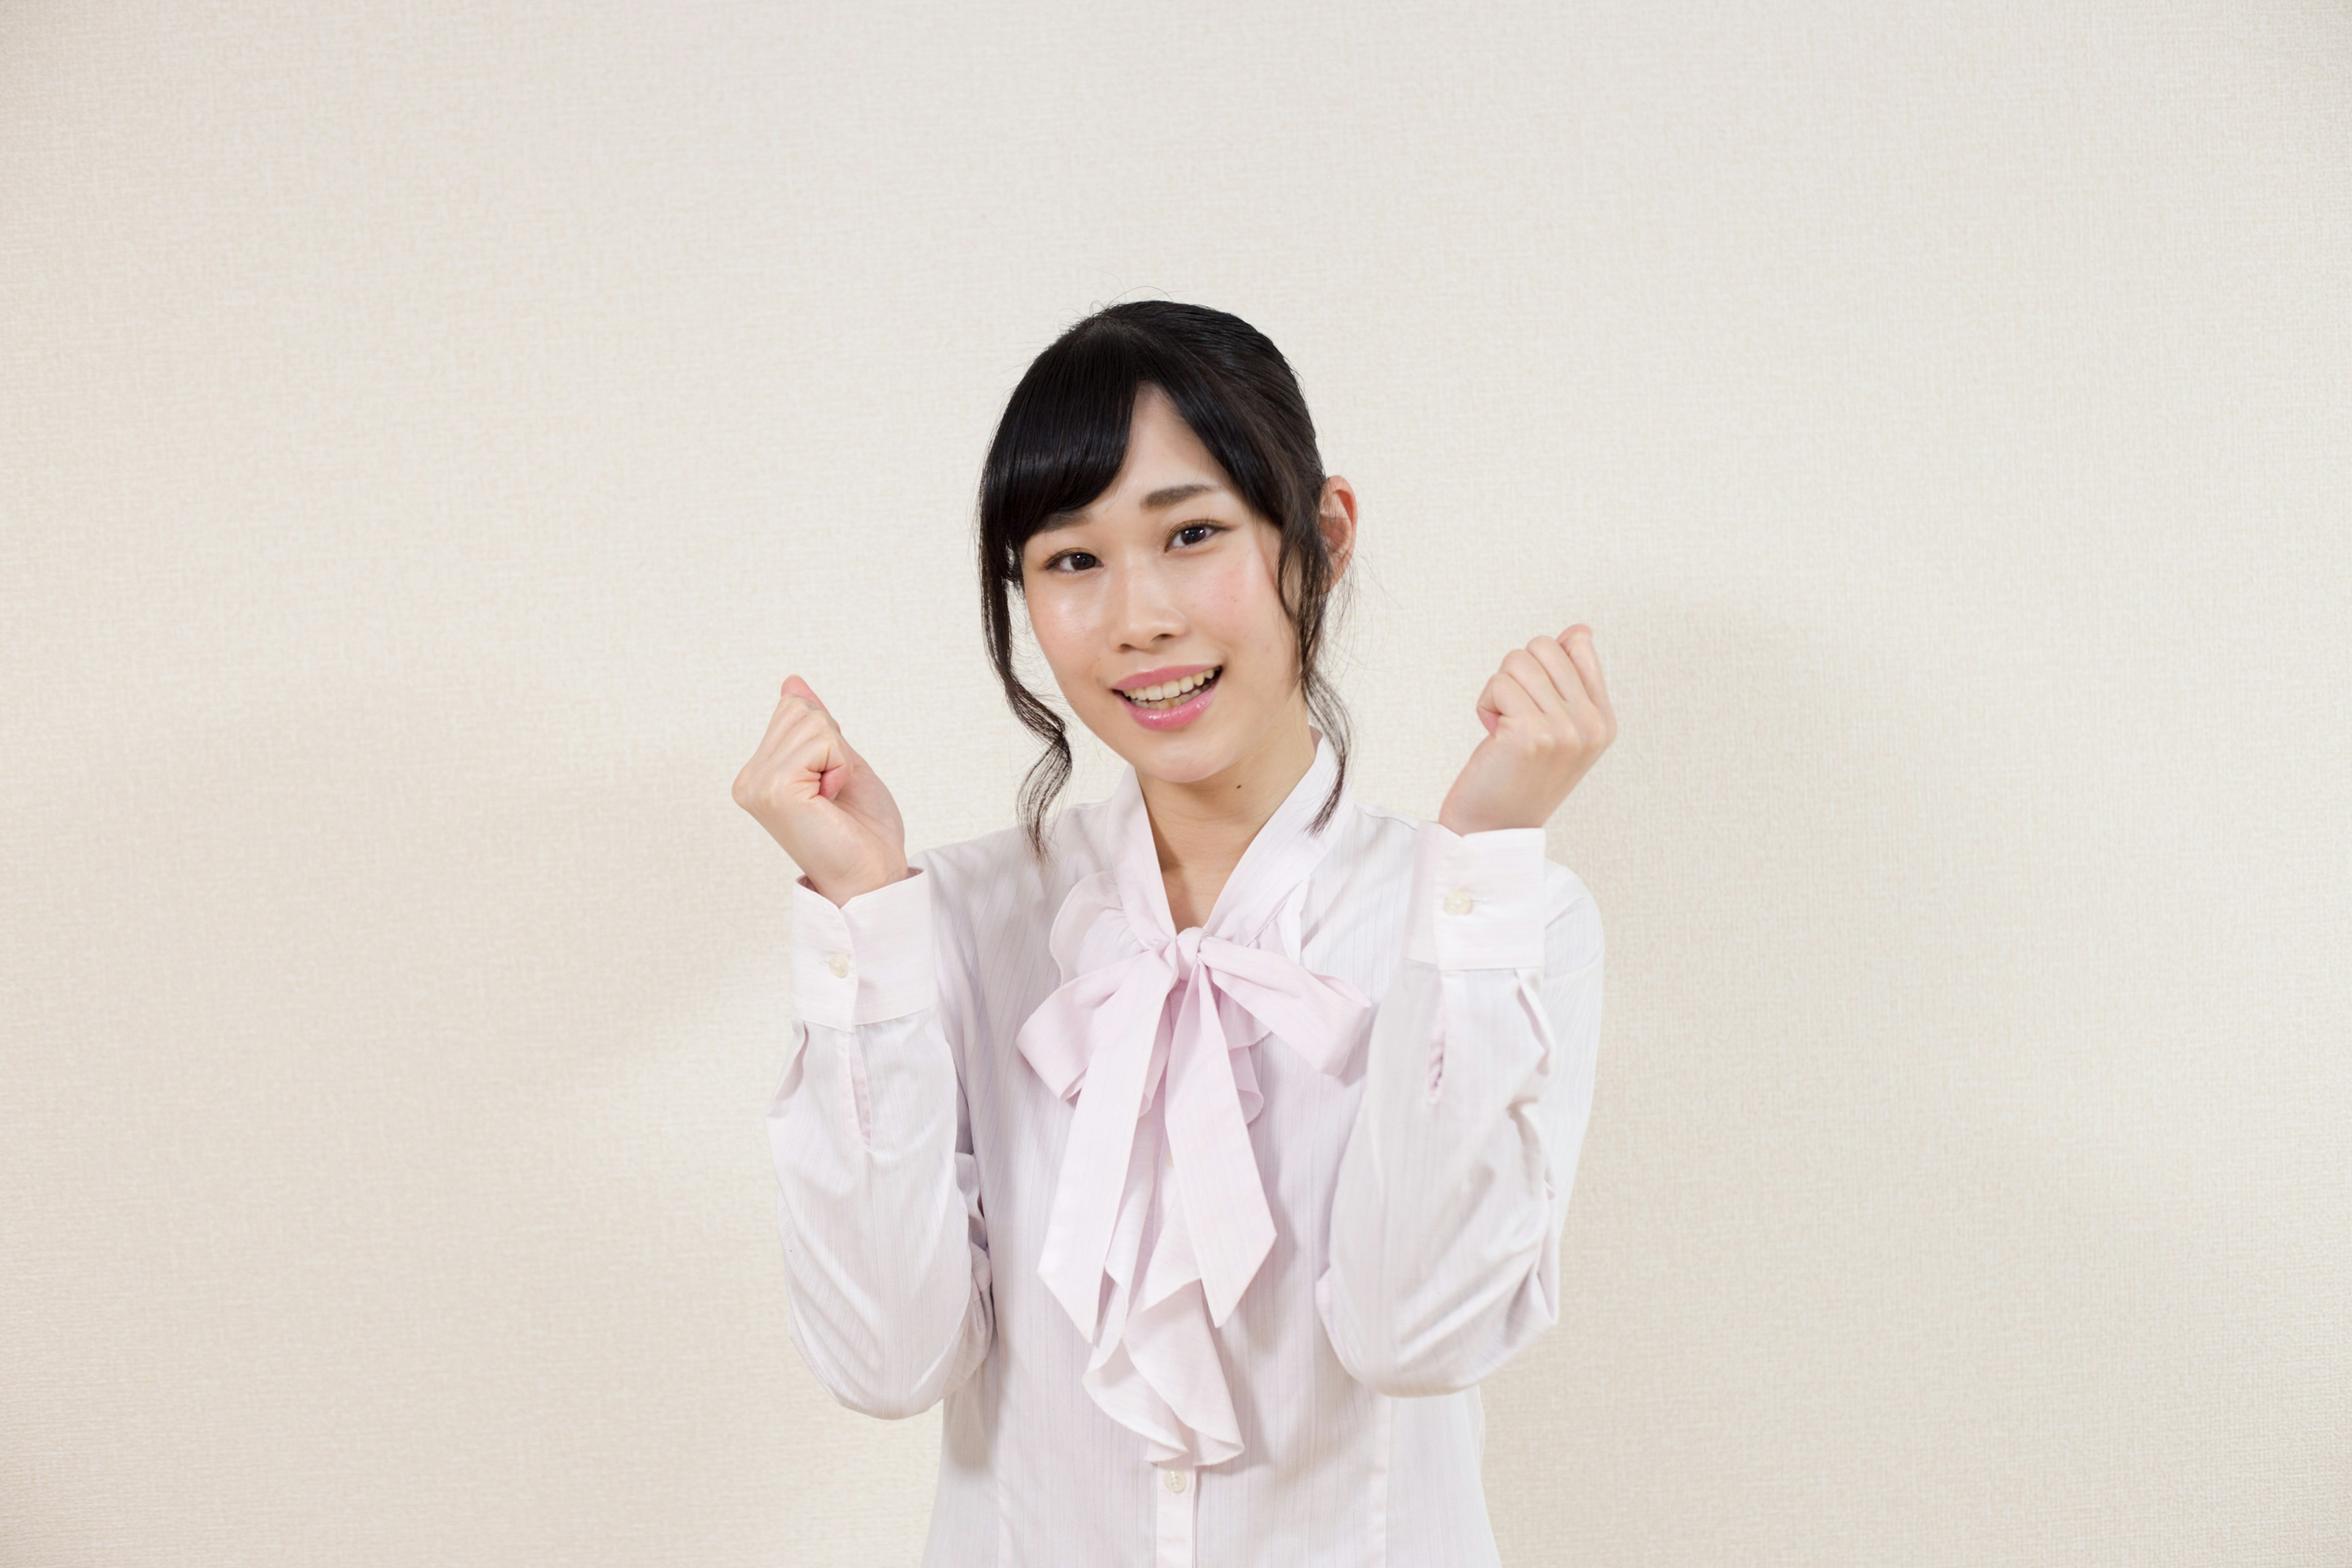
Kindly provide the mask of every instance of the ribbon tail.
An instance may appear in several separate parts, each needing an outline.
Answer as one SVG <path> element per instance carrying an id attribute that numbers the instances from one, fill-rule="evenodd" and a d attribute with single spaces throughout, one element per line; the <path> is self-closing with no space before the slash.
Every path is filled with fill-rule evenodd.
<path id="1" fill-rule="evenodd" d="M 1089 1342 L 1096 1338 L 1101 1317 L 1104 1271 L 1123 1197 L 1131 1184 L 1130 1159 L 1158 1034 L 1157 1017 L 1165 994 L 1164 968 L 1151 958 L 1136 962 L 1088 1027 L 1093 1043 L 1061 1160 L 1040 1257 L 1039 1274 Z"/>
<path id="2" fill-rule="evenodd" d="M 1240 1102 L 1227 1041 L 1202 973 L 1197 967 L 1180 1005 L 1167 1071 L 1165 1123 L 1188 1234 L 1212 1321 L 1222 1327 L 1274 1244 L 1275 1228 Z"/>

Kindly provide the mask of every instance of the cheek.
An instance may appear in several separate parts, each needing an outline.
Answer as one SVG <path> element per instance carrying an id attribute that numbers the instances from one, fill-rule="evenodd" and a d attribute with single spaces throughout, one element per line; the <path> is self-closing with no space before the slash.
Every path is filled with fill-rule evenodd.
<path id="1" fill-rule="evenodd" d="M 1202 619 L 1213 625 L 1219 643 L 1248 657 L 1252 684 L 1281 685 L 1285 682 L 1286 662 L 1295 636 L 1266 566 L 1255 559 L 1242 559 L 1204 586 Z"/>
<path id="2" fill-rule="evenodd" d="M 1088 668 L 1096 647 L 1096 628 L 1086 606 L 1069 595 L 1043 592 L 1028 598 L 1027 606 L 1032 633 L 1056 680 L 1067 689 L 1072 684 L 1091 685 L 1082 678 Z"/>

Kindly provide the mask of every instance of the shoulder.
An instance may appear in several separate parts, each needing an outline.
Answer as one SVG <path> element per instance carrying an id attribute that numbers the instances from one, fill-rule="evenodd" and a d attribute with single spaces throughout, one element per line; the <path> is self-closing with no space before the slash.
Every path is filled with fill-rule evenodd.
<path id="1" fill-rule="evenodd" d="M 1328 900 L 1349 906 L 1394 903 L 1401 909 L 1412 879 L 1419 834 L 1419 820 L 1400 812 L 1349 798 L 1334 825 L 1335 837 L 1312 876 Z"/>
<path id="2" fill-rule="evenodd" d="M 1362 852 L 1412 853 L 1425 819 L 1392 808 L 1366 802 L 1354 803 L 1354 837 Z"/>
<path id="3" fill-rule="evenodd" d="M 1040 870 L 1021 828 L 1015 826 L 918 851 L 908 857 L 909 864 L 919 868 L 931 881 L 931 900 L 935 913 L 965 929 L 983 929 L 1001 922 L 1039 896 Z"/>
<path id="4" fill-rule="evenodd" d="M 995 930 L 1024 921 L 1049 921 L 1076 879 L 1110 863 L 1099 833 L 1099 801 L 1066 806 L 1048 819 L 1045 833 L 1046 854 L 1042 859 L 1033 851 L 1024 829 L 1018 825 L 910 854 L 908 859 L 932 879 L 933 910 L 971 931 Z"/>

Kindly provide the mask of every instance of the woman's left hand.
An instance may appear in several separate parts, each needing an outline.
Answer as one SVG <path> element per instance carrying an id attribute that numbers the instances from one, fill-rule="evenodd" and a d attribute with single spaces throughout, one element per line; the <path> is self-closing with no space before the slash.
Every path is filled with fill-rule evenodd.
<path id="1" fill-rule="evenodd" d="M 1542 826 L 1616 736 L 1616 723 L 1589 626 L 1580 622 L 1555 637 L 1539 637 L 1507 655 L 1479 697 L 1478 716 L 1488 731 L 1447 795 L 1438 820 L 1457 835 L 1499 828 Z"/>

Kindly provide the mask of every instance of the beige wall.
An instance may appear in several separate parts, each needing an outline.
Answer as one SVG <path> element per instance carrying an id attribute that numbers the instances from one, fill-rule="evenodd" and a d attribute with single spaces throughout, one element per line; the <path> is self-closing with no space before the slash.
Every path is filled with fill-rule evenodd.
<path id="1" fill-rule="evenodd" d="M 987 689 L 965 540 L 990 426 L 1027 357 L 1092 305 L 1156 294 L 1234 309 L 1290 353 L 1367 522 L 1349 692 L 1370 797 L 1427 813 L 1475 737 L 1475 688 L 1506 647 L 1580 617 L 1597 626 L 1623 731 L 1553 837 L 1601 902 L 1612 962 L 1597 1104 L 1567 1235 L 1562 1324 L 1488 1388 L 1496 1525 L 1513 1563 L 2332 1563 L 2352 1562 L 2352 32 L 2341 5 L 1354 8 L 429 5 L 206 7 L 14 3 L 0 19 L 0 1563 L 15 1565 L 911 1563 L 926 1522 L 935 1421 L 880 1425 L 832 1407 L 790 1350 L 760 1111 L 784 1046 L 787 863 L 727 795 L 787 670 L 805 672 L 896 787 L 919 845 L 1001 826 L 1028 747 Z"/>

